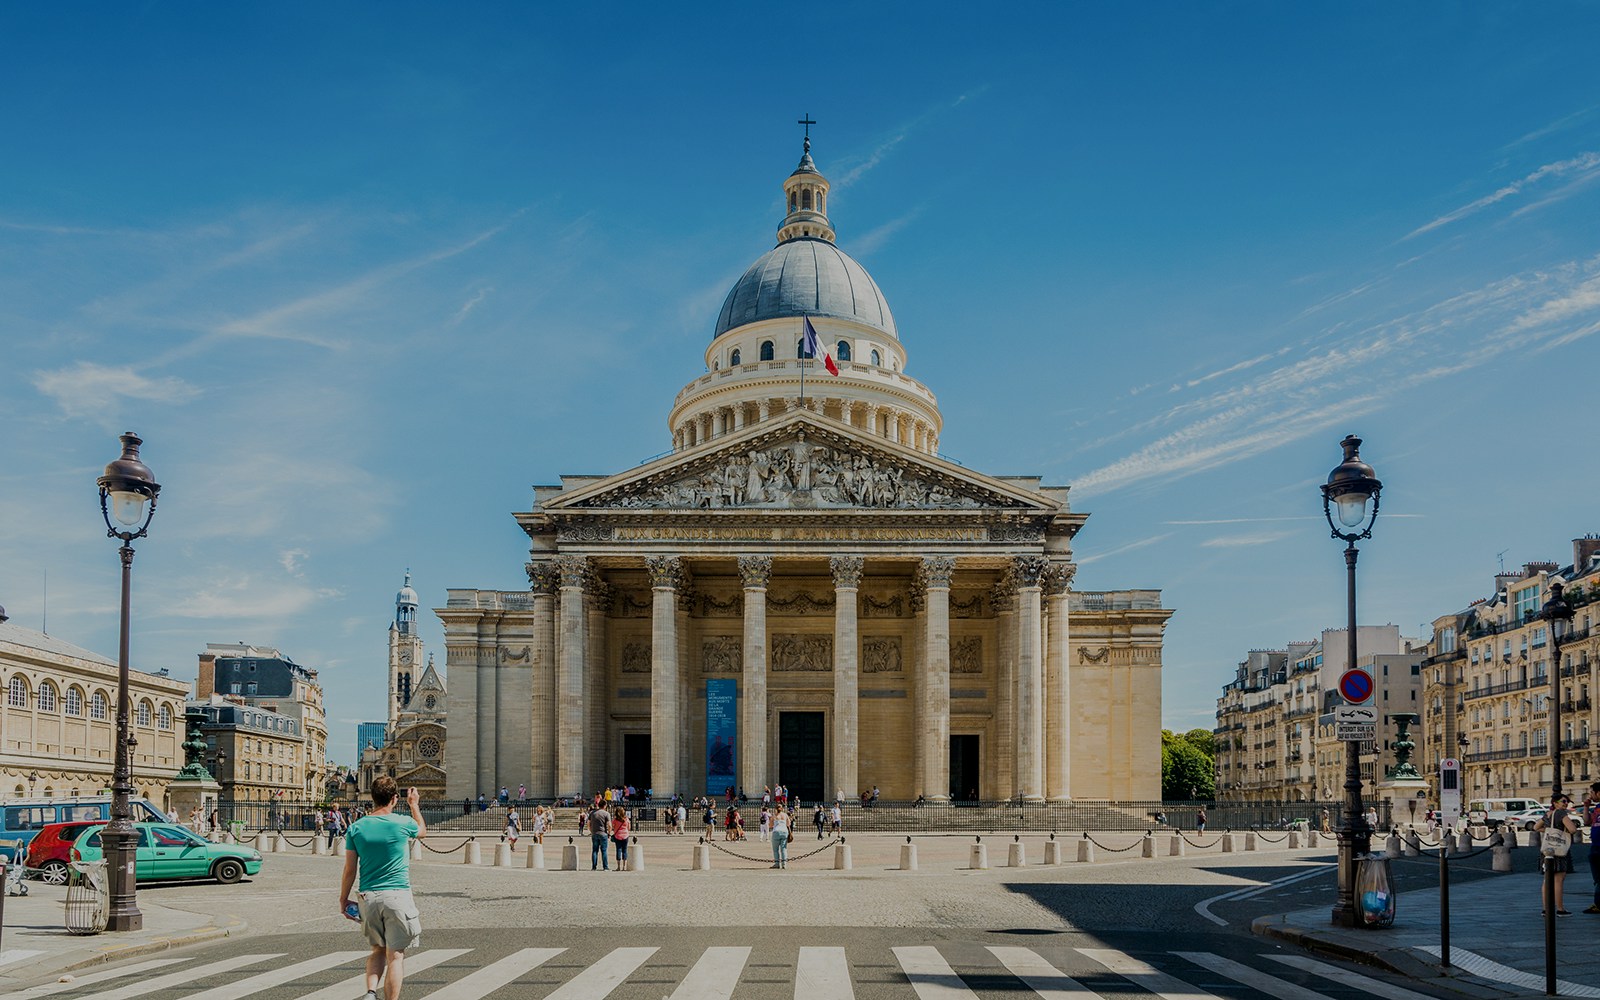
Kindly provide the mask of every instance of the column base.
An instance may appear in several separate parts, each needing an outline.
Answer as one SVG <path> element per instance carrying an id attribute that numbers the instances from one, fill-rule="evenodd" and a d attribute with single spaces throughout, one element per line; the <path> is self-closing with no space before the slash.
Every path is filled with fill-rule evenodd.
<path id="1" fill-rule="evenodd" d="M 1061 795 L 1050 796 L 1047 801 L 1051 803 L 1069 803 L 1074 800 L 1070 795 L 1060 794 Z"/>
<path id="2" fill-rule="evenodd" d="M 1042 804 L 1046 801 L 1043 795 L 1038 793 L 1031 794 L 1025 793 L 1020 797 L 1020 801 L 1025 804 Z"/>

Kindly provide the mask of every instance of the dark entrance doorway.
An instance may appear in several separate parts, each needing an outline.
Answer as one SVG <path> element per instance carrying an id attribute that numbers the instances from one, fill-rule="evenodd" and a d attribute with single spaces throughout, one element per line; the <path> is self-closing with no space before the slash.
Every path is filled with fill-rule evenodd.
<path id="1" fill-rule="evenodd" d="M 779 718 L 778 782 L 788 787 L 790 800 L 821 801 L 825 796 L 824 781 L 824 714 L 820 712 L 780 712 Z M 759 790 L 751 789 L 747 793 L 758 794 Z"/>
<path id="2" fill-rule="evenodd" d="M 623 783 L 642 791 L 652 787 L 651 772 L 651 736 L 647 733 L 641 734 L 623 734 Z"/>
<path id="3" fill-rule="evenodd" d="M 979 735 L 951 735 L 949 739 L 949 794 L 952 801 L 959 802 L 976 799 L 981 796 L 979 761 Z"/>

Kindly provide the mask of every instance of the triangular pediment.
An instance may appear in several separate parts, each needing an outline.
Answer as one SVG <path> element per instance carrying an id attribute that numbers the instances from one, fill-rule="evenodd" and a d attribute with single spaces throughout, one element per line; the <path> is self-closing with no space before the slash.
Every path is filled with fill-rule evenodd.
<path id="1" fill-rule="evenodd" d="M 1017 513 L 1056 514 L 1062 506 L 1051 498 L 878 437 L 863 430 L 804 410 L 673 454 L 617 475 L 582 483 L 578 488 L 544 499 L 543 508 L 550 513 L 613 509 L 699 510 L 703 509 L 922 510 L 1005 510 Z"/>
<path id="2" fill-rule="evenodd" d="M 442 783 L 445 779 L 444 772 L 439 768 L 429 764 L 422 764 L 397 776 L 397 780 L 403 784 L 407 782 L 433 784 Z"/>

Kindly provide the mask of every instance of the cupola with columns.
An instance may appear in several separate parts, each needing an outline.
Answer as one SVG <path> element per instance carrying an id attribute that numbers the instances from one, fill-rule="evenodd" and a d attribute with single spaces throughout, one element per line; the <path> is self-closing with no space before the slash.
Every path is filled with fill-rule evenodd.
<path id="1" fill-rule="evenodd" d="M 777 231 L 778 244 L 750 266 L 726 297 L 704 360 L 707 373 L 688 384 L 677 396 L 668 419 L 674 451 L 691 448 L 801 408 L 929 454 L 936 454 L 943 421 L 933 392 L 903 371 L 908 358 L 885 297 L 864 267 L 835 245 L 835 231 L 827 213 L 829 183 L 813 162 L 808 134 L 799 165 L 783 182 L 787 211 Z M 800 358 L 803 321 L 809 316 L 822 346 L 835 360 L 841 374 L 830 376 L 820 359 Z M 804 397 L 800 392 L 804 364 Z"/>

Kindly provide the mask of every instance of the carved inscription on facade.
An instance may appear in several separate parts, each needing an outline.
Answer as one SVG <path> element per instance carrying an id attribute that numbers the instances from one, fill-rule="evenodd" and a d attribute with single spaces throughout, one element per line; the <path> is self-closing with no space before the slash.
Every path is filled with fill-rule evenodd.
<path id="1" fill-rule="evenodd" d="M 624 644 L 621 654 L 621 672 L 626 673 L 649 673 L 651 669 L 651 647 L 649 643 L 633 641 Z"/>
<path id="2" fill-rule="evenodd" d="M 861 671 L 866 674 L 879 673 L 899 673 L 903 671 L 900 637 L 869 637 L 862 640 Z"/>
<path id="3" fill-rule="evenodd" d="M 771 667 L 774 672 L 823 672 L 832 670 L 832 636 L 797 634 L 775 634 L 772 639 L 771 656 Z"/>
<path id="4" fill-rule="evenodd" d="M 979 674 L 983 672 L 982 641 L 980 637 L 972 636 L 952 638 L 950 648 L 950 668 L 952 673 L 969 674 Z"/>
<path id="5" fill-rule="evenodd" d="M 731 636 L 714 636 L 704 638 L 702 642 L 702 669 L 705 674 L 738 674 L 742 672 L 742 643 L 740 638 Z"/>

